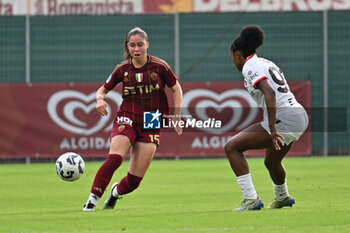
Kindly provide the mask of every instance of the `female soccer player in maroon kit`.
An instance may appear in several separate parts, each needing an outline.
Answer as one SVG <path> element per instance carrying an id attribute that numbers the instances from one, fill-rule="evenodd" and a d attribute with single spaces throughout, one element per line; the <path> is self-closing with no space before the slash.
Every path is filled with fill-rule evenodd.
<path id="1" fill-rule="evenodd" d="M 130 150 L 130 162 L 127 175 L 118 182 L 113 184 L 110 194 L 104 203 L 104 209 L 113 209 L 119 196 L 129 193 L 136 189 L 139 185 L 147 170 L 154 156 L 157 147 L 160 141 L 160 129 L 143 129 L 143 112 L 153 112 L 153 117 L 158 118 L 160 113 L 164 114 L 168 114 L 168 104 L 166 95 L 164 90 L 165 86 L 169 87 L 173 93 L 174 97 L 174 115 L 179 117 L 182 103 L 182 89 L 178 82 L 176 77 L 169 66 L 164 60 L 147 54 L 147 50 L 149 46 L 146 32 L 136 26 L 128 33 L 124 42 L 124 61 L 116 67 L 105 83 L 98 90 L 96 94 L 96 109 L 103 116 L 107 115 L 107 105 L 104 99 L 108 92 L 114 88 L 117 84 L 122 83 L 123 101 L 118 110 L 113 126 L 111 134 L 111 143 L 108 158 L 99 169 L 94 180 L 89 198 L 84 206 L 83 211 L 93 211 L 109 183 L 114 173 L 119 167 L 128 151 Z M 175 130 L 180 136 L 182 133 L 182 129 L 176 126 Z"/>

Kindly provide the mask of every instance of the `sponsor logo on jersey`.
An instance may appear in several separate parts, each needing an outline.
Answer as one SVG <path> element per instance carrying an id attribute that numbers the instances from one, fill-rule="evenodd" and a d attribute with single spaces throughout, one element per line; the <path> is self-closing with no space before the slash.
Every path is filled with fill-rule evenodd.
<path id="1" fill-rule="evenodd" d="M 138 73 L 135 75 L 137 82 L 142 82 L 143 78 L 143 74 L 142 73 Z"/>
<path id="2" fill-rule="evenodd" d="M 160 129 L 161 125 L 161 114 L 158 109 L 157 111 L 153 111 L 143 112 L 143 129 Z"/>
<path id="3" fill-rule="evenodd" d="M 124 116 L 118 116 L 116 120 L 116 123 L 119 124 L 126 124 L 132 126 L 133 121 L 129 118 Z"/>
<path id="4" fill-rule="evenodd" d="M 250 79 L 254 79 L 255 77 L 259 76 L 259 72 L 252 73 L 254 72 L 250 71 L 248 73 Z"/>
<path id="5" fill-rule="evenodd" d="M 146 94 L 154 92 L 159 90 L 159 87 L 158 82 L 154 87 L 152 84 L 146 85 L 139 85 L 135 87 L 136 86 L 125 86 L 124 89 L 124 95 L 135 94 L 139 93 L 140 94 Z"/>

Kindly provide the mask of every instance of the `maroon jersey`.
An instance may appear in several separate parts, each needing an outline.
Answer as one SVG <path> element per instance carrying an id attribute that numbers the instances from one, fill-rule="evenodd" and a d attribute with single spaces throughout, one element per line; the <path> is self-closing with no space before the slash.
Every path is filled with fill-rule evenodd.
<path id="1" fill-rule="evenodd" d="M 157 57 L 148 55 L 147 58 L 147 62 L 142 68 L 135 68 L 130 58 L 116 67 L 104 85 L 107 90 L 112 90 L 118 83 L 122 82 L 123 86 L 122 90 L 123 102 L 118 110 L 120 111 L 128 112 L 133 114 L 142 115 L 144 111 L 156 111 L 157 109 L 164 114 L 168 114 L 168 103 L 164 88 L 166 84 L 169 88 L 176 84 L 177 79 L 170 67 L 165 61 Z"/>

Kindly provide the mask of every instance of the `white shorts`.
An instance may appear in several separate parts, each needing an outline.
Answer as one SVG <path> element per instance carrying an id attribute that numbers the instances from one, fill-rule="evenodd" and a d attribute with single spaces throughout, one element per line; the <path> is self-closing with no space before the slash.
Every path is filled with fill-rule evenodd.
<path id="1" fill-rule="evenodd" d="M 307 128 L 308 124 L 308 117 L 307 113 L 304 108 L 300 105 L 293 107 L 286 107 L 277 109 L 276 116 L 276 127 L 278 131 L 285 139 L 280 139 L 287 145 L 294 141 L 297 141 Z M 264 114 L 264 119 L 261 123 L 262 127 L 270 134 L 270 130 L 268 120 L 267 114 Z"/>

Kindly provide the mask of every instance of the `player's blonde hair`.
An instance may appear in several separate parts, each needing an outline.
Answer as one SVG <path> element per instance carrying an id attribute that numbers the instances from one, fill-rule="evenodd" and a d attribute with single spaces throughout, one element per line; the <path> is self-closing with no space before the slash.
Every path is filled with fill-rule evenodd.
<path id="1" fill-rule="evenodd" d="M 147 43 L 148 39 L 148 36 L 146 32 L 139 27 L 135 27 L 129 31 L 124 40 L 124 60 L 131 58 L 131 55 L 128 49 L 128 43 L 130 39 L 131 36 L 135 35 L 139 35 L 144 39 L 145 39 Z"/>

